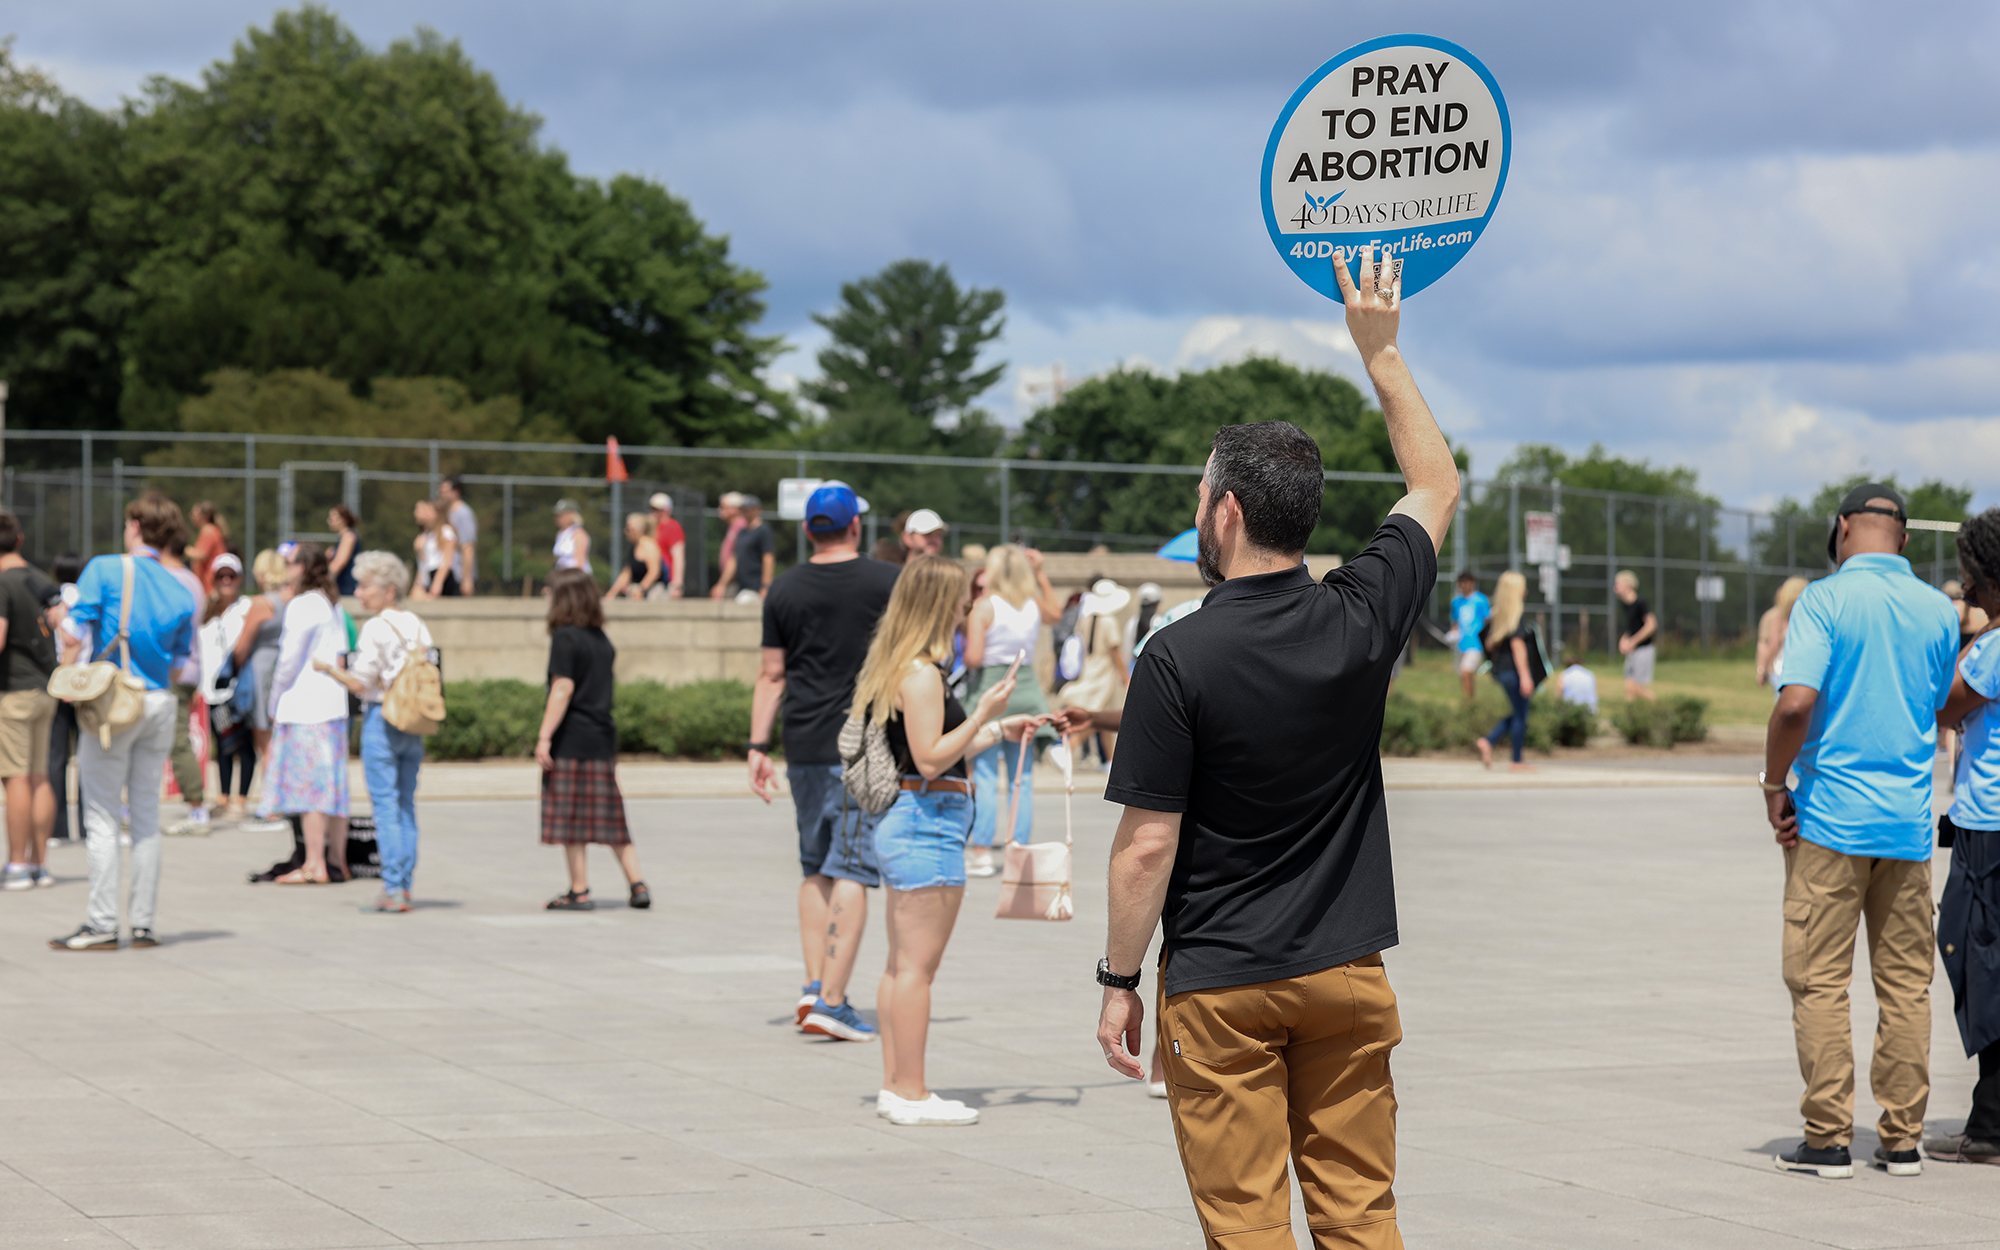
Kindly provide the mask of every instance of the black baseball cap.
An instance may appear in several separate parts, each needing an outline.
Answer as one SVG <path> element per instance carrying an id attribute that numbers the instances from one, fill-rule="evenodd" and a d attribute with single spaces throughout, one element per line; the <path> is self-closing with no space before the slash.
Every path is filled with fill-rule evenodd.
<path id="1" fill-rule="evenodd" d="M 1851 489 L 1842 500 L 1828 538 L 1827 551 L 1829 560 L 1837 560 L 1838 518 L 1858 513 L 1870 513 L 1892 516 L 1900 522 L 1907 524 L 1906 502 L 1902 494 L 1892 486 L 1871 482 L 1858 485 Z M 1871 506 L 1871 500 L 1888 499 L 1894 502 L 1893 510 Z"/>

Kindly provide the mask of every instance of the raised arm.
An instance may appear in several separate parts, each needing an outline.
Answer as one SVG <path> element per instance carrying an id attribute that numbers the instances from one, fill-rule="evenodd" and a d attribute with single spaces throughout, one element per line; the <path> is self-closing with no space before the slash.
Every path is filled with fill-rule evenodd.
<path id="1" fill-rule="evenodd" d="M 1411 516 L 1425 528 L 1438 552 L 1457 507 L 1460 490 L 1459 469 L 1397 346 L 1400 313 L 1400 283 L 1390 290 L 1377 290 L 1373 247 L 1361 248 L 1360 283 L 1350 276 L 1345 258 L 1336 253 L 1332 265 L 1345 302 L 1347 327 L 1375 388 L 1397 463 L 1410 489 L 1390 511 Z"/>

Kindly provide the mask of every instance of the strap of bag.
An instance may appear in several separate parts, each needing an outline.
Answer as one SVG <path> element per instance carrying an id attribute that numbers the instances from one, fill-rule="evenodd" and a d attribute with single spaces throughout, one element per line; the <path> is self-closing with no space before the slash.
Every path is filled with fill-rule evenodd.
<path id="1" fill-rule="evenodd" d="M 120 667 L 128 676 L 131 671 L 129 644 L 129 629 L 135 585 L 135 558 L 127 553 L 121 557 L 122 571 L 122 586 L 119 628 L 116 639 L 120 649 Z"/>

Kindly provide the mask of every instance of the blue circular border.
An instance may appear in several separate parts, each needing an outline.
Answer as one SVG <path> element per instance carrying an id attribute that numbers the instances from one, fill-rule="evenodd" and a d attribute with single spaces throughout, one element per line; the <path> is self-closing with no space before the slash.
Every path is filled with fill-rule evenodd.
<path id="1" fill-rule="evenodd" d="M 1477 219 L 1406 228 L 1403 233 L 1431 238 L 1470 231 L 1474 238 L 1462 244 L 1420 250 L 1421 266 L 1406 256 L 1403 295 L 1417 294 L 1450 271 L 1481 237 L 1499 203 L 1506 183 L 1513 148 L 1509 110 L 1497 81 L 1480 60 L 1463 47 L 1443 38 L 1418 34 L 1384 36 L 1350 47 L 1326 62 L 1300 85 L 1284 106 L 1269 136 L 1259 177 L 1262 205 L 1266 228 L 1284 263 L 1308 286 L 1336 302 L 1341 301 L 1330 258 L 1295 258 L 1287 254 L 1291 246 L 1304 239 L 1333 241 L 1337 246 L 1350 246 L 1349 239 L 1380 236 L 1381 230 L 1286 234 L 1280 231 L 1274 209 L 1270 171 L 1281 137 L 1301 102 L 1327 75 L 1358 58 L 1383 48 L 1421 46 L 1450 54 L 1477 73 L 1491 93 L 1499 112 L 1503 152 L 1497 180 L 1485 214 Z"/>

